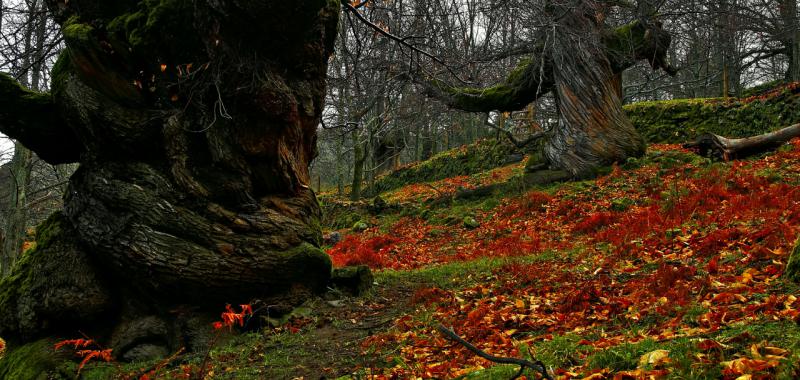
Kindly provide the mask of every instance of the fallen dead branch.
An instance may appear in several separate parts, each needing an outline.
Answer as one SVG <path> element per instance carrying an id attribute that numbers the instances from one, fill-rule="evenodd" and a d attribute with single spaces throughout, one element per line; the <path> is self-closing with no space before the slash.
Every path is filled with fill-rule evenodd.
<path id="1" fill-rule="evenodd" d="M 510 379 L 513 380 L 519 378 L 523 373 L 526 368 L 530 369 L 541 374 L 544 379 L 552 380 L 544 364 L 540 361 L 535 362 L 518 358 L 510 358 L 493 356 L 478 348 L 473 345 L 459 336 L 451 329 L 446 328 L 443 324 L 439 324 L 436 329 L 449 339 L 454 341 L 460 344 L 478 356 L 489 361 L 500 364 L 511 364 L 520 366 L 519 371 Z"/>
<path id="2" fill-rule="evenodd" d="M 701 156 L 710 157 L 727 161 L 752 155 L 776 149 L 790 140 L 796 137 L 800 137 L 800 124 L 796 124 L 777 131 L 751 137 L 736 139 L 732 139 L 714 134 L 705 134 L 699 137 L 693 142 L 684 144 L 683 147 L 698 151 Z"/>

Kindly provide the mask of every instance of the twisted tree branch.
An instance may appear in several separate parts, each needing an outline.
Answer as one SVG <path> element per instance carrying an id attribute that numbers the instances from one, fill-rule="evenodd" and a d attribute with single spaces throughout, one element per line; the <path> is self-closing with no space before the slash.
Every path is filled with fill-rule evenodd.
<path id="1" fill-rule="evenodd" d="M 532 362 L 524 359 L 514 358 L 499 357 L 491 355 L 476 347 L 459 336 L 451 329 L 446 328 L 444 325 L 440 324 L 435 328 L 447 338 L 460 344 L 480 357 L 495 363 L 519 365 L 520 369 L 511 379 L 513 380 L 519 378 L 523 373 L 526 368 L 533 370 L 541 374 L 544 379 L 552 380 L 552 378 L 541 361 Z"/>

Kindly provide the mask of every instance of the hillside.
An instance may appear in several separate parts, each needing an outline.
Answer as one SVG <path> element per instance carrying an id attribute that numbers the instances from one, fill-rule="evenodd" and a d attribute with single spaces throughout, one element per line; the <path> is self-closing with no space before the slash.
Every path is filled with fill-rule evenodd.
<path id="1" fill-rule="evenodd" d="M 755 88 L 749 91 L 747 98 L 726 100 L 721 98 L 697 99 L 680 99 L 668 101 L 640 102 L 624 106 L 624 110 L 640 134 L 651 144 L 671 143 L 675 144 L 687 142 L 705 133 L 713 133 L 736 138 L 757 135 L 800 122 L 800 82 L 765 88 Z M 410 164 L 378 178 L 368 193 L 374 195 L 394 190 L 411 183 L 421 183 L 474 174 L 502 166 L 518 159 L 523 152 L 504 139 L 487 139 L 455 149 L 440 153 L 428 160 Z"/>
<path id="2" fill-rule="evenodd" d="M 336 266 L 367 265 L 376 271 L 373 290 L 357 298 L 336 291 L 305 305 L 267 329 L 221 340 L 211 354 L 208 369 L 218 378 L 385 378 L 451 378 L 490 379 L 511 377 L 518 367 L 487 362 L 446 339 L 434 329 L 440 322 L 491 355 L 540 359 L 559 379 L 665 378 L 676 379 L 797 378 L 800 374 L 800 286 L 783 275 L 800 229 L 800 140 L 772 153 L 733 163 L 714 163 L 673 145 L 653 144 L 644 158 L 631 161 L 594 180 L 530 187 L 523 180 L 523 161 L 467 176 L 459 176 L 423 184 L 410 184 L 380 195 L 390 205 L 380 209 L 364 207 L 353 218 L 366 225 L 341 230 L 343 240 L 327 249 Z M 465 199 L 452 198 L 461 190 L 496 184 L 493 192 Z M 183 360 L 183 368 L 198 368 L 200 357 Z M 90 374 L 109 374 L 113 367 L 99 364 Z"/>

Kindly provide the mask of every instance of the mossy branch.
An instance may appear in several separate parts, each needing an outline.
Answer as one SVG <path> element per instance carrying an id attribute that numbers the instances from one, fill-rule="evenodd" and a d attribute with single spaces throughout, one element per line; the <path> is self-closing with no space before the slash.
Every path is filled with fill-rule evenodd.
<path id="1" fill-rule="evenodd" d="M 455 87 L 436 79 L 426 80 L 414 79 L 422 86 L 428 95 L 443 102 L 452 108 L 472 112 L 489 112 L 494 111 L 507 112 L 521 110 L 541 96 L 553 90 L 555 84 L 553 80 L 551 59 L 543 46 L 537 46 L 530 57 L 521 61 L 519 65 L 499 84 L 487 88 Z M 609 62 L 614 73 L 619 73 L 631 67 L 639 60 L 647 60 L 655 70 L 661 68 L 673 76 L 676 70 L 666 62 L 666 53 L 671 41 L 670 35 L 662 29 L 658 22 L 644 22 L 638 20 L 614 29 L 610 29 L 601 36 Z"/>
<path id="2" fill-rule="evenodd" d="M 35 152 L 39 157 L 52 164 L 59 164 L 75 162 L 79 160 L 81 152 L 81 146 L 73 132 L 60 118 L 55 104 L 50 94 L 34 92 L 23 88 L 16 80 L 5 74 L 0 74 L 0 131 L 11 138 L 16 140 Z"/>

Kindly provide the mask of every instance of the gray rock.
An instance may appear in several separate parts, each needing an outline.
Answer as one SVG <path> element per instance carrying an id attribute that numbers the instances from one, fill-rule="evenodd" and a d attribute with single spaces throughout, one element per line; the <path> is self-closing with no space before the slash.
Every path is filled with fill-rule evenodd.
<path id="1" fill-rule="evenodd" d="M 162 345 L 144 343 L 133 347 L 123 354 L 120 359 L 126 362 L 141 362 L 165 358 L 170 354 L 169 350 L 166 346 Z"/>
<path id="2" fill-rule="evenodd" d="M 357 221 L 353 226 L 353 231 L 358 232 L 362 232 L 368 229 L 369 227 L 370 226 L 366 223 L 362 221 Z"/>
<path id="3" fill-rule="evenodd" d="M 363 266 L 354 266 L 334 269 L 332 273 L 331 284 L 338 289 L 356 296 L 364 294 L 367 291 L 373 286 L 374 278 L 368 266 L 361 265 Z"/>
<path id="4" fill-rule="evenodd" d="M 169 354 L 168 342 L 170 339 L 170 329 L 166 322 L 159 318 L 154 316 L 147 316 L 145 317 L 123 322 L 119 324 L 112 335 L 111 347 L 116 355 L 121 359 L 127 361 L 148 360 L 162 358 Z M 160 356 L 151 356 L 149 355 L 164 354 Z"/>
<path id="5" fill-rule="evenodd" d="M 325 235 L 323 238 L 324 244 L 327 245 L 334 245 L 341 241 L 342 238 L 340 233 L 338 231 L 334 231 Z"/>

